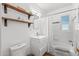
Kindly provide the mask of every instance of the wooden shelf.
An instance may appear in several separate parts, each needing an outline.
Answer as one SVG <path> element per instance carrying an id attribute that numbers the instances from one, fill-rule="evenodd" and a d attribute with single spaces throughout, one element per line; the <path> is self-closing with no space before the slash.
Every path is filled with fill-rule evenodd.
<path id="1" fill-rule="evenodd" d="M 34 24 L 29 20 L 24 21 L 19 19 L 15 19 L 6 17 L 2 17 L 2 19 L 6 20 L 5 19 L 7 20 L 19 22 L 25 23 Z"/>
<path id="2" fill-rule="evenodd" d="M 2 5 L 6 5 L 6 7 L 10 8 L 22 13 L 26 14 L 30 16 L 32 16 L 32 13 L 28 12 L 22 8 L 17 6 L 11 5 L 13 4 L 6 3 L 2 3 Z"/>

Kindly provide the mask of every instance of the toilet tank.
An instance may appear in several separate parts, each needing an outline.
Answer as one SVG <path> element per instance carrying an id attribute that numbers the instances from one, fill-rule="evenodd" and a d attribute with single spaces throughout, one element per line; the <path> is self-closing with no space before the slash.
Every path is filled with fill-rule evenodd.
<path id="1" fill-rule="evenodd" d="M 15 46 L 10 47 L 10 52 L 11 56 L 26 56 L 26 44 L 24 43 L 20 43 L 22 44 L 13 45 Z"/>

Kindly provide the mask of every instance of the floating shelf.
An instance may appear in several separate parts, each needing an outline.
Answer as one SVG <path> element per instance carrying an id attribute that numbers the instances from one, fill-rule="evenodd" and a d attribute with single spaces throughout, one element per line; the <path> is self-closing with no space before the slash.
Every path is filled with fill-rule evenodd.
<path id="1" fill-rule="evenodd" d="M 19 19 L 15 19 L 6 17 L 2 17 L 2 19 L 6 20 L 5 19 L 7 20 L 19 22 L 25 23 L 34 24 L 29 20 L 24 21 Z"/>
<path id="2" fill-rule="evenodd" d="M 6 3 L 2 3 L 2 5 L 4 5 L 9 8 L 13 9 L 19 12 L 26 14 L 30 16 L 32 16 L 32 13 L 28 12 L 22 8 L 17 6 L 11 5 L 13 4 Z"/>

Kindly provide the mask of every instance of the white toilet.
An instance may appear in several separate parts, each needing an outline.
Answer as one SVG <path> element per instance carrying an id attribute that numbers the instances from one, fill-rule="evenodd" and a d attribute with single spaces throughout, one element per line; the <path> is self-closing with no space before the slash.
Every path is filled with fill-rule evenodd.
<path id="1" fill-rule="evenodd" d="M 22 44 L 13 45 L 15 46 L 10 47 L 10 52 L 11 56 L 26 56 L 26 44 L 24 43 L 20 43 Z"/>

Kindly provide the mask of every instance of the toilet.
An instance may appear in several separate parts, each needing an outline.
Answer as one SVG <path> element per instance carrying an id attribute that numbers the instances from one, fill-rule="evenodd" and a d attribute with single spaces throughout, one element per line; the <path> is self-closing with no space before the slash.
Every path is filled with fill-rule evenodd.
<path id="1" fill-rule="evenodd" d="M 10 47 L 10 52 L 11 56 L 26 56 L 26 44 L 24 43 L 20 43 L 22 44 L 13 45 L 15 46 Z"/>

